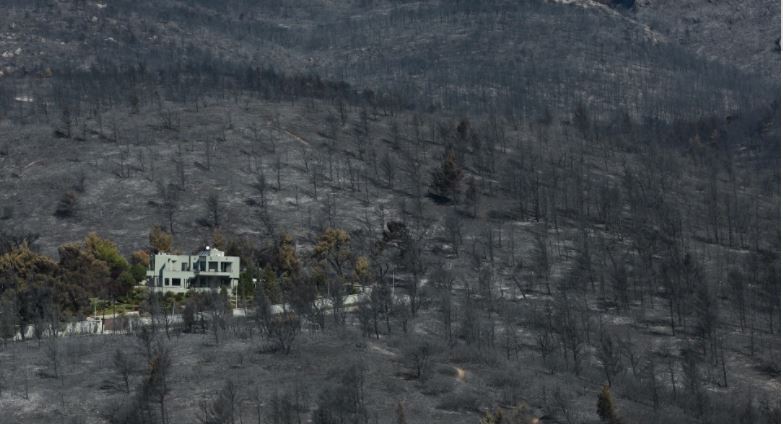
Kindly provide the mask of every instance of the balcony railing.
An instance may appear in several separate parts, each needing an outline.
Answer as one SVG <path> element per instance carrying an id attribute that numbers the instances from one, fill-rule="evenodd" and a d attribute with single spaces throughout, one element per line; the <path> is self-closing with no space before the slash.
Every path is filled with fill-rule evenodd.
<path id="1" fill-rule="evenodd" d="M 229 276 L 233 273 L 229 271 L 207 270 L 193 270 L 194 274 L 199 275 L 204 275 L 208 276 L 212 275 L 217 276 Z"/>

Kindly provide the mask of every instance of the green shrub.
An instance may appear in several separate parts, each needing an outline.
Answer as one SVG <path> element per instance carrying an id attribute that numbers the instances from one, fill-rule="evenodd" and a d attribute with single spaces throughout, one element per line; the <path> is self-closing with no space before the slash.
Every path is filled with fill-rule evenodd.
<path id="1" fill-rule="evenodd" d="M 130 272 L 133 277 L 135 282 L 134 284 L 144 281 L 146 278 L 146 267 L 141 264 L 135 264 L 130 267 Z"/>

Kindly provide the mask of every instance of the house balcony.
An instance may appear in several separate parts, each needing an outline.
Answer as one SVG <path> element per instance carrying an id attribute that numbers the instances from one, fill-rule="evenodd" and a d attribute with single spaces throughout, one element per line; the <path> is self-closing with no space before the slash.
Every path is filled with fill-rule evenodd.
<path id="1" fill-rule="evenodd" d="M 222 272 L 224 271 L 208 270 L 193 270 L 193 274 L 197 276 L 205 276 L 226 277 L 230 277 L 232 276 L 232 272 L 228 271 Z"/>

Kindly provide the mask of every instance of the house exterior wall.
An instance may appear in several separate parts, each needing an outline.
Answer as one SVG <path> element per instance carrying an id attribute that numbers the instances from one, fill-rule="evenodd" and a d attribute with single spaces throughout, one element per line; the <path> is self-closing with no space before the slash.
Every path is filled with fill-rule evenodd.
<path id="1" fill-rule="evenodd" d="M 224 286 L 232 290 L 238 286 L 240 262 L 238 257 L 226 256 L 217 249 L 205 251 L 197 255 L 175 255 L 164 253 L 155 254 L 151 257 L 150 266 L 147 271 L 147 278 L 148 286 L 156 290 L 175 292 L 186 292 L 191 289 L 203 291 Z M 176 280 L 180 281 L 179 285 L 175 285 Z"/>

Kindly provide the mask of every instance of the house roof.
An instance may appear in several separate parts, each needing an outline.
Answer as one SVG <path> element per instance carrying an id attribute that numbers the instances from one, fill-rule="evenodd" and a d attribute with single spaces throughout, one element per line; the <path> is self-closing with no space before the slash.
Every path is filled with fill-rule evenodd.
<path id="1" fill-rule="evenodd" d="M 198 256 L 215 256 L 220 257 L 225 256 L 224 252 L 219 250 L 220 249 L 211 248 L 207 247 L 206 249 L 200 252 L 199 252 Z"/>

